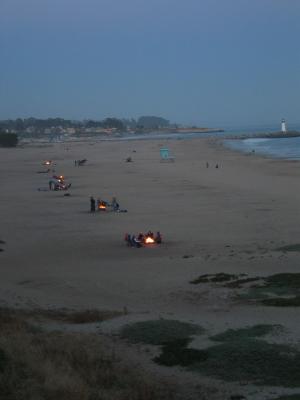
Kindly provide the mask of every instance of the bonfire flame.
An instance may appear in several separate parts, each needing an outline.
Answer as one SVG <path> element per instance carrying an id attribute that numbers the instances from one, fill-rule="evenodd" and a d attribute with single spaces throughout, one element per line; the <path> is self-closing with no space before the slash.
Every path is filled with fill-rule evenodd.
<path id="1" fill-rule="evenodd" d="M 155 243 L 155 240 L 151 237 L 147 236 L 149 237 L 146 237 L 145 242 L 147 244 Z"/>

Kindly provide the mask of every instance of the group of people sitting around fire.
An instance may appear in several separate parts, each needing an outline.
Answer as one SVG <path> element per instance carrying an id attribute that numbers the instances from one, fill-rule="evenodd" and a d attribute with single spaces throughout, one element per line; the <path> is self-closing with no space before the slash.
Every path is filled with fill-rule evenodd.
<path id="1" fill-rule="evenodd" d="M 124 239 L 127 244 L 127 246 L 131 247 L 135 247 L 139 248 L 143 246 L 143 245 L 154 244 L 158 244 L 162 243 L 162 239 L 161 235 L 159 231 L 158 231 L 155 236 L 152 231 L 147 231 L 149 232 L 145 234 L 141 233 L 140 232 L 137 236 L 126 233 Z"/>
<path id="2" fill-rule="evenodd" d="M 63 175 L 57 176 L 59 175 L 53 175 L 48 184 L 49 184 L 49 190 L 59 191 L 60 190 L 67 190 L 71 187 L 71 183 L 67 184 L 66 185 L 65 179 Z"/>
<path id="3" fill-rule="evenodd" d="M 111 203 L 110 203 L 99 198 L 96 201 L 92 195 L 90 198 L 90 210 L 91 212 L 100 211 L 106 211 L 109 207 L 111 211 L 119 212 L 123 211 L 122 212 L 128 211 L 126 210 L 121 210 L 120 207 L 119 203 L 117 202 L 116 197 L 113 197 Z"/>

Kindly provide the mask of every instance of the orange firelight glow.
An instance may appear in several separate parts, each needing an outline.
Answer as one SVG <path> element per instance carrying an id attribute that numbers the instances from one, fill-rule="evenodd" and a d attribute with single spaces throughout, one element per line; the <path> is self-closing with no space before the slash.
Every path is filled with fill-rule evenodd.
<path id="1" fill-rule="evenodd" d="M 155 240 L 154 239 L 150 237 L 146 237 L 145 242 L 147 244 L 155 243 Z"/>

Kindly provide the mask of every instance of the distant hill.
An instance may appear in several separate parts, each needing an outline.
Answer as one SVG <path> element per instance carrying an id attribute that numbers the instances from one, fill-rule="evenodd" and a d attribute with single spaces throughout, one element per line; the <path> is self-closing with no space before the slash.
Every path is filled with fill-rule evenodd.
<path id="1" fill-rule="evenodd" d="M 154 116 L 141 116 L 138 120 L 137 122 L 137 126 L 144 129 L 156 129 L 160 128 L 167 127 L 170 125 L 170 122 L 167 120 L 163 118 Z"/>

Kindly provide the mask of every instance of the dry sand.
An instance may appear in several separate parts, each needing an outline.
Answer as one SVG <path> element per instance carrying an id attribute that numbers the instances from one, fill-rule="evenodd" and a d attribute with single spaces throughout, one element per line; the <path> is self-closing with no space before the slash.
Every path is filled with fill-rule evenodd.
<path id="1" fill-rule="evenodd" d="M 300 242 L 300 215 L 298 211 L 300 202 L 300 172 L 299 163 L 240 154 L 225 149 L 213 139 L 176 140 L 178 141 L 77 142 L 10 149 L 0 149 L 0 178 L 1 186 L 0 209 L 0 239 L 5 240 L 4 252 L 0 253 L 0 299 L 2 303 L 17 306 L 85 308 L 120 310 L 126 307 L 128 315 L 103 325 L 103 329 L 109 331 L 128 321 L 163 317 L 198 323 L 213 333 L 226 329 L 261 323 L 280 323 L 290 329 L 295 340 L 300 339 L 297 308 L 282 309 L 235 303 L 228 299 L 228 292 L 191 285 L 189 281 L 202 274 L 223 272 L 265 276 L 279 272 L 297 272 L 299 268 L 299 253 L 284 253 L 275 251 L 278 246 Z M 70 197 L 63 196 L 63 192 L 38 191 L 39 186 L 47 188 L 49 175 L 36 173 L 44 168 L 40 164 L 46 159 L 54 159 L 56 172 L 65 176 L 72 184 Z M 124 232 L 135 233 L 149 231 L 161 231 L 164 244 L 150 248 L 128 248 L 124 241 Z M 122 208 L 126 208 L 129 213 L 89 213 L 89 199 L 90 195 L 108 200 L 116 196 Z M 161 146 L 168 146 L 175 157 L 175 163 L 161 163 L 159 153 Z M 74 159 L 88 158 L 88 165 L 75 168 Z M 124 162 L 129 155 L 133 160 L 132 164 Z M 206 160 L 211 166 L 206 169 Z"/>

